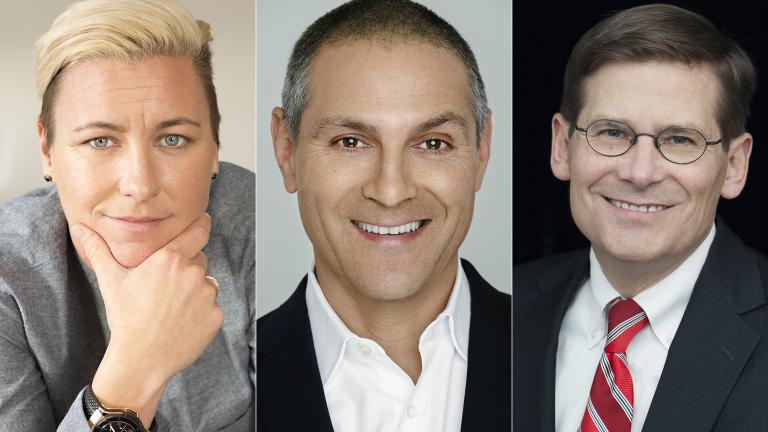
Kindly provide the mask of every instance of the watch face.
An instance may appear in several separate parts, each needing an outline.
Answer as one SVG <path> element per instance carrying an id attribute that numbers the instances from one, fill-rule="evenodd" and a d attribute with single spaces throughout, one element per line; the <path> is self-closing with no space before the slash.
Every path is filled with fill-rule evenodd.
<path id="1" fill-rule="evenodd" d="M 120 420 L 111 420 L 100 425 L 94 432 L 138 432 L 138 429 L 131 423 Z"/>

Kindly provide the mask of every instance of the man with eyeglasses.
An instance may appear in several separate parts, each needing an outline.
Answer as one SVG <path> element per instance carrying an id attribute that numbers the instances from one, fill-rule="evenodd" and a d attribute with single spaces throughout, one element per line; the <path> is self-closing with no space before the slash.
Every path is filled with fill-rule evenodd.
<path id="1" fill-rule="evenodd" d="M 514 430 L 603 431 L 651 431 L 768 430 L 768 312 L 766 301 L 768 259 L 743 244 L 716 215 L 718 200 L 738 197 L 745 184 L 753 138 L 744 128 L 757 76 L 747 53 L 700 15 L 671 5 L 646 5 L 619 12 L 601 21 L 578 40 L 566 68 L 561 109 L 552 119 L 551 169 L 558 179 L 570 182 L 570 202 L 573 219 L 592 247 L 524 265 L 514 270 Z"/>

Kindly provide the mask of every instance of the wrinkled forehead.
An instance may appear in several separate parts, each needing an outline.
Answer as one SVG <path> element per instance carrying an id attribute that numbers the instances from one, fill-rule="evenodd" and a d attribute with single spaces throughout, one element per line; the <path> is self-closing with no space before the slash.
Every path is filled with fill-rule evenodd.
<path id="1" fill-rule="evenodd" d="M 56 114 L 57 121 L 78 120 L 85 116 L 97 116 L 106 117 L 117 112 L 124 112 L 131 107 L 136 110 L 161 111 L 173 110 L 182 113 L 186 116 L 203 117 L 200 121 L 207 121 L 208 107 L 202 82 L 195 69 L 191 58 L 183 57 L 154 56 L 141 59 L 124 61 L 116 59 L 91 59 L 75 65 L 58 77 L 58 87 L 53 109 Z"/>
<path id="2" fill-rule="evenodd" d="M 444 103 L 451 106 L 452 111 L 459 109 L 467 115 L 472 124 L 472 101 L 469 78 L 463 63 L 453 52 L 429 43 L 417 41 L 403 42 L 383 42 L 376 40 L 342 40 L 322 47 L 312 61 L 309 83 L 309 98 L 305 114 L 318 109 L 365 111 L 388 108 L 403 112 L 415 109 L 421 110 L 430 104 Z M 447 106 L 441 110 L 448 110 Z"/>

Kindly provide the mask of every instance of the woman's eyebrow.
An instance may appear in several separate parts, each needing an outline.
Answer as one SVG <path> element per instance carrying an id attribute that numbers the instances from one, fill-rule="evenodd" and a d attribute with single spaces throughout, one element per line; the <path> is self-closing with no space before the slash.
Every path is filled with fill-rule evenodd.
<path id="1" fill-rule="evenodd" d="M 127 130 L 126 127 L 113 123 L 102 121 L 93 121 L 77 127 L 72 132 L 77 132 L 88 129 L 105 129 L 112 130 L 118 132 L 124 132 Z"/>
<path id="2" fill-rule="evenodd" d="M 201 129 L 201 124 L 198 122 L 191 119 L 187 117 L 179 117 L 161 122 L 160 122 L 156 128 L 158 130 L 180 125 L 189 125 L 194 126 Z"/>
<path id="3" fill-rule="evenodd" d="M 88 129 L 105 129 L 123 133 L 127 131 L 126 127 L 115 123 L 103 121 L 95 121 L 84 124 L 73 129 L 74 132 L 79 132 Z M 189 125 L 201 128 L 200 123 L 187 117 L 179 117 L 163 121 L 158 124 L 155 129 L 160 130 L 174 126 L 185 125 Z"/>

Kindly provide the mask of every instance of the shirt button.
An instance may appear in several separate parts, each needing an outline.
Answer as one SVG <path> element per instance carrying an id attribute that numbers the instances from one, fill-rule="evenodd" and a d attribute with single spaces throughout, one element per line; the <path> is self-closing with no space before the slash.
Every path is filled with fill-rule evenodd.
<path id="1" fill-rule="evenodd" d="M 361 343 L 358 346 L 359 350 L 364 354 L 369 354 L 371 353 L 371 349 L 368 345 Z"/>
<path id="2" fill-rule="evenodd" d="M 591 339 L 597 339 L 600 335 L 600 330 L 598 329 L 593 329 L 591 333 Z"/>
<path id="3" fill-rule="evenodd" d="M 416 406 L 412 405 L 410 405 L 407 409 L 407 416 L 412 419 L 416 417 L 418 413 Z"/>

